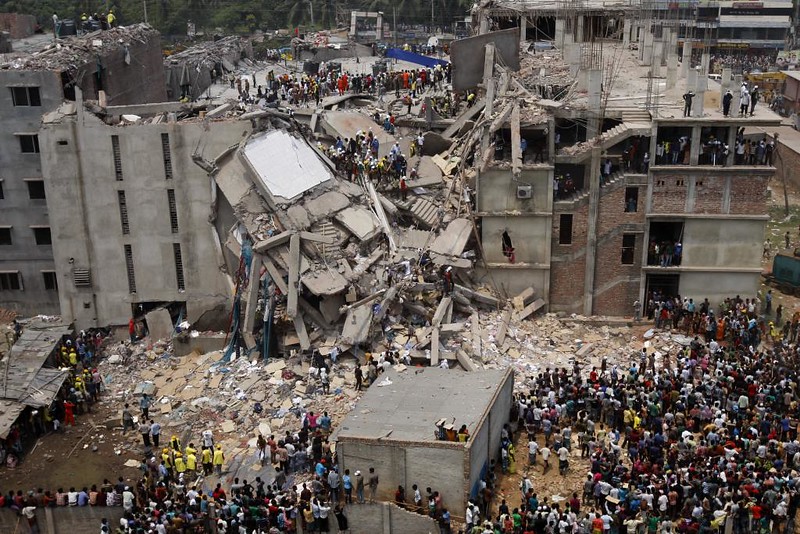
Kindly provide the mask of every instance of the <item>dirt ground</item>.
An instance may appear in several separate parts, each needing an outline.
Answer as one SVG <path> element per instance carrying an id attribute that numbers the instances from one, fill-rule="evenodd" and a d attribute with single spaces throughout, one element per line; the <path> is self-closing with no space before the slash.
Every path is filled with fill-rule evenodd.
<path id="1" fill-rule="evenodd" d="M 114 479 L 122 475 L 127 481 L 135 482 L 141 472 L 136 468 L 125 467 L 124 463 L 131 459 L 139 459 L 143 451 L 139 435 L 133 430 L 124 437 L 119 429 L 108 430 L 102 423 L 113 418 L 116 426 L 117 410 L 115 402 L 106 400 L 95 403 L 92 414 L 76 415 L 76 427 L 62 427 L 59 432 L 51 432 L 39 438 L 33 445 L 33 449 L 25 455 L 17 468 L 11 469 L 4 467 L 0 468 L 0 490 L 4 491 L 20 489 L 24 491 L 35 488 L 55 490 L 62 486 L 66 491 L 70 485 L 79 488 L 102 483 L 104 478 Z"/>

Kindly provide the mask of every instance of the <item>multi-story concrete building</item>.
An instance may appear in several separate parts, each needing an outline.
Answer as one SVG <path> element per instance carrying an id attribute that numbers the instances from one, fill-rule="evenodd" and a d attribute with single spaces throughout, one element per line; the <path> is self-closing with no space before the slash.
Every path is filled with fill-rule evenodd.
<path id="1" fill-rule="evenodd" d="M 707 71 L 678 63 L 677 35 L 667 27 L 641 44 L 648 52 L 629 48 L 633 33 L 598 34 L 590 5 L 573 13 L 491 8 L 477 14 L 484 28 L 498 27 L 497 21 L 522 20 L 528 34 L 542 15 L 551 16 L 558 51 L 522 68 L 533 73 L 525 87 L 537 97 L 546 97 L 544 109 L 534 99 L 522 104 L 531 118 L 511 116 L 497 131 L 495 146 L 513 146 L 516 133 L 528 144 L 522 160 L 509 166 L 509 150 L 495 152 L 494 161 L 484 162 L 476 180 L 476 221 L 481 231 L 487 271 L 496 286 L 513 295 L 532 285 L 551 310 L 604 315 L 633 315 L 633 301 L 640 300 L 644 307 L 653 293 L 709 300 L 714 305 L 732 295 L 753 296 L 758 292 L 761 269 L 760 259 L 767 213 L 767 185 L 774 172 L 768 140 L 759 148 L 765 134 L 780 124 L 780 118 L 759 102 L 752 113 L 740 114 L 741 76 L 734 77 L 726 64 L 720 85 L 707 79 Z M 617 25 L 628 30 L 638 19 L 630 8 L 619 7 Z M 736 155 L 738 142 L 753 142 L 751 159 Z M 729 88 L 733 92 L 728 117 L 722 113 L 722 97 Z M 503 231 L 515 250 L 514 258 L 502 253 Z M 685 114 L 682 95 L 692 92 L 693 107 Z M 567 86 L 565 76 L 574 80 L 575 88 L 558 93 L 554 88 Z M 708 66 L 710 53 L 706 51 L 700 65 Z"/>
<path id="2" fill-rule="evenodd" d="M 223 121 L 210 126 L 201 120 L 175 121 L 174 114 L 183 104 L 173 103 L 107 107 L 96 114 L 87 110 L 79 97 L 76 103 L 46 117 L 41 131 L 42 163 L 48 197 L 60 200 L 51 204 L 49 215 L 52 227 L 53 253 L 62 316 L 80 327 L 126 324 L 133 312 L 142 312 L 167 303 L 186 310 L 184 317 L 195 323 L 207 311 L 229 307 L 230 288 L 219 238 L 214 225 L 217 218 L 216 187 L 205 171 L 195 164 L 192 157 L 213 158 L 251 131 L 250 121 Z M 121 114 L 165 116 L 165 121 L 155 124 L 119 124 Z"/>
<path id="3" fill-rule="evenodd" d="M 65 100 L 74 100 L 78 86 L 88 98 L 104 100 L 108 104 L 131 104 L 166 100 L 166 92 L 161 58 L 160 35 L 147 25 L 135 25 L 58 41 L 59 48 L 51 47 L 37 54 L 10 56 L 0 67 L 0 120 L 4 126 L 0 139 L 0 307 L 9 308 L 24 314 L 59 313 L 58 284 L 53 257 L 52 222 L 48 215 L 48 206 L 64 206 L 62 198 L 48 197 L 41 163 L 42 147 L 38 134 L 42 115 L 54 110 Z"/>

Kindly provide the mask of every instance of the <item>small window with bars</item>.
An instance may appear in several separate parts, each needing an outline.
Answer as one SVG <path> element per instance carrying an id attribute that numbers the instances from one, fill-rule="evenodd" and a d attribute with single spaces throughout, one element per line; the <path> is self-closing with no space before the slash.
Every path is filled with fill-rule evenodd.
<path id="1" fill-rule="evenodd" d="M 179 291 L 185 291 L 185 282 L 181 246 L 179 243 L 173 243 L 174 261 L 175 261 L 176 275 L 177 287 Z"/>
<path id="2" fill-rule="evenodd" d="M 129 223 L 128 214 L 125 191 L 120 190 L 118 193 L 118 200 L 122 233 L 124 235 L 130 234 L 130 228 Z"/>
<path id="3" fill-rule="evenodd" d="M 136 293 L 136 286 L 134 266 L 133 254 L 131 245 L 124 245 L 124 252 L 126 264 L 127 276 L 129 289 L 129 293 L 134 294 Z"/>
<path id="4" fill-rule="evenodd" d="M 119 136 L 115 135 L 111 136 L 112 145 L 112 149 L 114 164 L 115 176 L 117 181 L 123 181 L 123 176 L 121 160 L 121 152 L 120 147 Z"/>
<path id="5" fill-rule="evenodd" d="M 179 233 L 179 224 L 177 210 L 176 198 L 174 189 L 167 189 L 169 213 L 171 229 L 172 233 Z"/>
<path id="6" fill-rule="evenodd" d="M 168 181 L 173 178 L 173 172 L 171 158 L 171 153 L 170 142 L 168 133 L 161 133 L 162 148 L 163 160 L 165 173 L 165 177 Z"/>

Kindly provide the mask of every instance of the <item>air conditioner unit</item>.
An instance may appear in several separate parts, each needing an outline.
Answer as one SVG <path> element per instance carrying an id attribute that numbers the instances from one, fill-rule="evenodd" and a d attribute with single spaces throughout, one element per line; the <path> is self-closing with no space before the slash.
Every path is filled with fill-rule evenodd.
<path id="1" fill-rule="evenodd" d="M 533 191 L 531 185 L 525 184 L 527 185 L 518 185 L 517 188 L 517 195 L 516 195 L 518 199 L 531 199 Z"/>

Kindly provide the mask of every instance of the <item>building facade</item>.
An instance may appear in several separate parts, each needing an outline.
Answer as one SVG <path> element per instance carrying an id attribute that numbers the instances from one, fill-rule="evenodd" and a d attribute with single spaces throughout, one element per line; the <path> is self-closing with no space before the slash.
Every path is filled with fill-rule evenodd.
<path id="1" fill-rule="evenodd" d="M 54 110 L 66 100 L 74 100 L 77 86 L 82 89 L 87 98 L 98 99 L 102 90 L 107 105 L 121 105 L 165 101 L 166 93 L 161 57 L 160 34 L 148 26 L 138 25 L 106 31 L 91 37 L 68 38 L 60 42 L 62 48 L 43 56 L 12 56 L 0 68 L 0 120 L 5 126 L 0 134 L 0 306 L 25 315 L 59 313 L 58 280 L 53 259 L 52 228 L 48 209 L 63 207 L 62 199 L 48 197 L 42 166 L 42 147 L 39 135 L 42 116 Z"/>
<path id="2" fill-rule="evenodd" d="M 205 312 L 216 310 L 223 316 L 231 295 L 221 245 L 213 224 L 216 218 L 216 188 L 206 172 L 195 164 L 192 156 L 213 158 L 250 132 L 250 122 L 223 121 L 210 126 L 200 121 L 153 124 L 109 125 L 79 104 L 67 113 L 54 113 L 44 122 L 41 133 L 43 171 L 48 197 L 60 200 L 49 207 L 53 234 L 53 253 L 62 317 L 80 327 L 126 324 L 133 313 L 169 303 L 185 304 L 186 318 L 193 323 L 202 319 Z M 115 109 L 120 114 L 136 111 L 136 107 Z"/>

